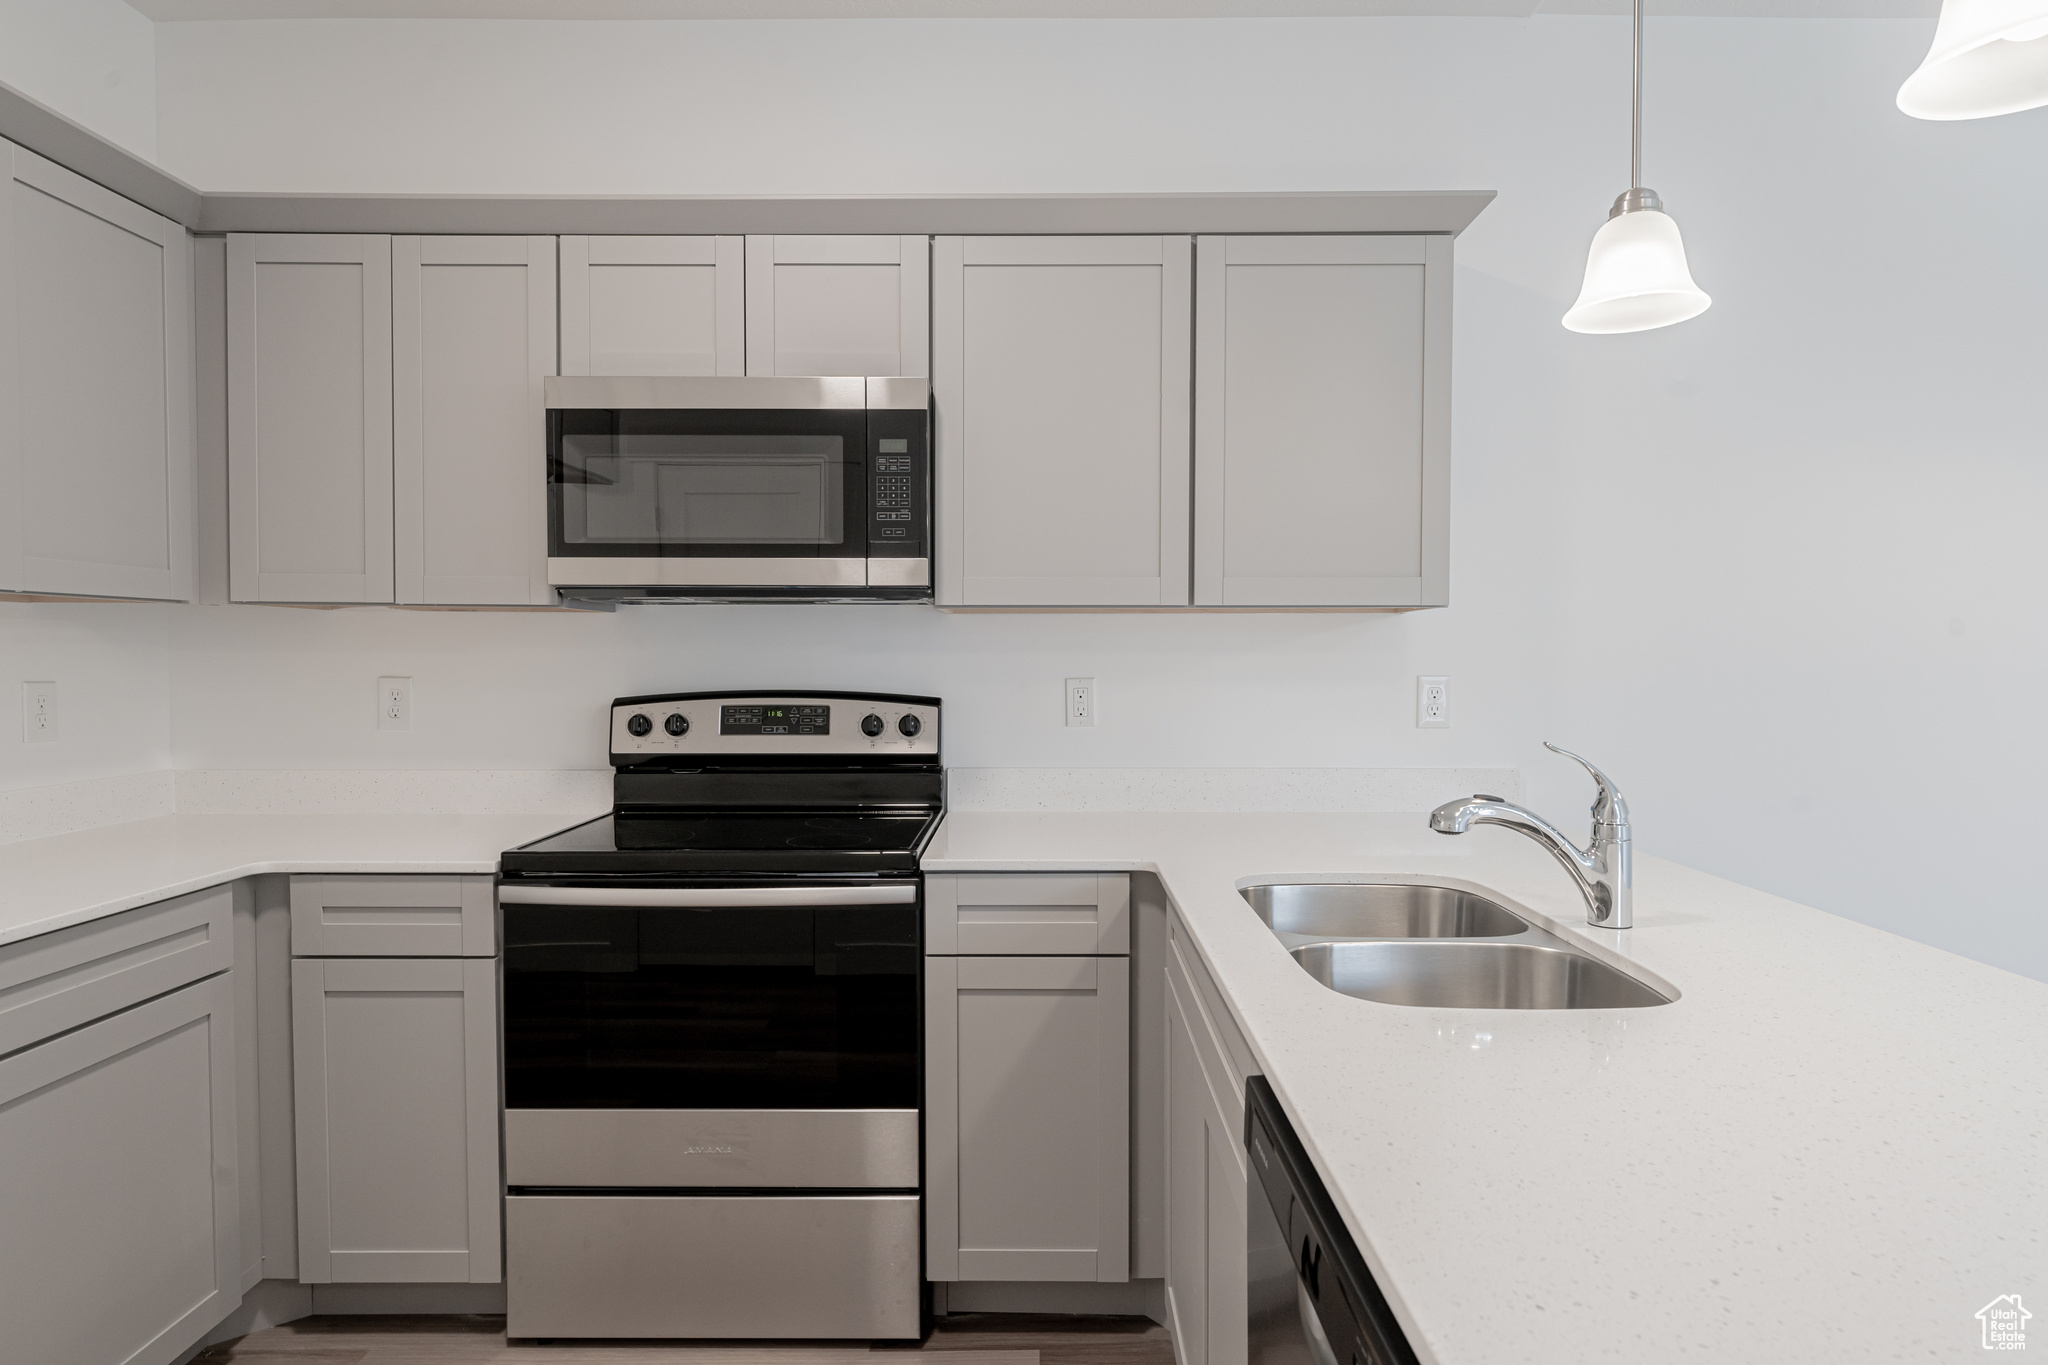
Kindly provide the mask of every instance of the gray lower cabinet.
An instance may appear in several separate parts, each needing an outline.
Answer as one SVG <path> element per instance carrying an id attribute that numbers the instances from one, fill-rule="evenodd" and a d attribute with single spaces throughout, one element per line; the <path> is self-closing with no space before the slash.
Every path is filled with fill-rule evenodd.
<path id="1" fill-rule="evenodd" d="M 0 592 L 188 600 L 192 596 L 196 483 L 190 238 L 183 228 L 27 150 L 0 141 Z"/>
<path id="2" fill-rule="evenodd" d="M 931 957 L 927 962 L 927 1262 L 930 1279 L 946 1281 L 1126 1281 L 1129 1277 L 1129 959 L 1125 957 Z"/>
<path id="3" fill-rule="evenodd" d="M 1416 607 L 1448 604 L 1451 240 L 1447 235 L 1202 236 L 1196 240 L 1194 603 L 1219 607 Z"/>
<path id="4" fill-rule="evenodd" d="M 497 1282 L 501 1279 L 496 962 L 489 958 L 296 958 L 292 964 L 294 1075 L 300 1278 L 304 1283 Z"/>
<path id="5" fill-rule="evenodd" d="M 1243 1145 L 1243 1080 L 1254 1069 L 1250 1054 L 1175 917 L 1166 974 L 1167 1127 L 1166 1298 L 1178 1365 L 1245 1365 L 1247 1358 L 1246 1285 L 1247 1175 Z"/>
<path id="6" fill-rule="evenodd" d="M 495 953 L 495 881 L 490 875 L 426 876 L 301 874 L 290 877 L 291 949 L 294 957 L 492 957 Z"/>
<path id="7" fill-rule="evenodd" d="M 926 878 L 927 1104 L 927 1275 L 936 1281 L 1125 1281 L 1131 1278 L 1131 1036 L 1130 879 L 1127 874 L 933 874 Z"/>
<path id="8" fill-rule="evenodd" d="M 224 971 L 0 1059 L 0 1314 L 6 1359 L 27 1362 L 121 1362 L 125 1365 L 170 1365 L 239 1303 L 235 1045 L 232 977 Z M 40 977 L 40 986 L 60 991 L 68 974 Z M 120 975 L 121 957 L 98 959 L 102 969 Z"/>

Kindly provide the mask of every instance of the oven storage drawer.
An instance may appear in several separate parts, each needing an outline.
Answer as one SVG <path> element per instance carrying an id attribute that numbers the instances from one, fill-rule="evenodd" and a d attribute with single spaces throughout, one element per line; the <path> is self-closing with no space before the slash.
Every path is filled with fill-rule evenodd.
<path id="1" fill-rule="evenodd" d="M 506 1183 L 511 1186 L 863 1189 L 910 1189 L 918 1187 L 918 1110 L 508 1109 L 505 1115 Z"/>
<path id="2" fill-rule="evenodd" d="M 928 874 L 926 880 L 926 953 L 933 955 L 1120 955 L 1129 953 L 1129 874 Z"/>
<path id="3" fill-rule="evenodd" d="M 507 1199 L 507 1332 L 510 1337 L 659 1338 L 917 1338 L 920 1334 L 919 1199 L 914 1195 L 847 1196 L 527 1195 Z"/>

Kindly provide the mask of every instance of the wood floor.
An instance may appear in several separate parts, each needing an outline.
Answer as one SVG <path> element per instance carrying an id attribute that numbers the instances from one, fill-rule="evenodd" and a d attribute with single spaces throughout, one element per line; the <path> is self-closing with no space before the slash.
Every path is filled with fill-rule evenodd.
<path id="1" fill-rule="evenodd" d="M 659 1342 L 563 1342 L 542 1346 L 506 1343 L 503 1317 L 311 1317 L 207 1348 L 192 1365 L 516 1365 L 897 1365 L 876 1357 L 917 1356 L 914 1365 L 1173 1365 L 1172 1347 L 1165 1329 L 1143 1318 L 959 1314 L 935 1320 L 934 1332 L 919 1346 L 873 1350 L 860 1345 L 682 1344 Z"/>

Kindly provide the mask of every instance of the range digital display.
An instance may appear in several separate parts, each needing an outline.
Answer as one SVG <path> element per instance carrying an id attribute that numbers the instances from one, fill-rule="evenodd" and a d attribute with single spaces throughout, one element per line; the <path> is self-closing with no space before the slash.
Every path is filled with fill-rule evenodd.
<path id="1" fill-rule="evenodd" d="M 727 735 L 829 735 L 830 707 L 826 705 L 771 705 L 721 705 L 720 733 Z"/>

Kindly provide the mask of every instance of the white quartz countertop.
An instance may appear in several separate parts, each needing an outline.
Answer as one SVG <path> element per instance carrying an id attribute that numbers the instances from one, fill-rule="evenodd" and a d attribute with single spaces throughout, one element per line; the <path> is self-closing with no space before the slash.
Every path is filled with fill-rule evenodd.
<path id="1" fill-rule="evenodd" d="M 1541 849 L 1508 831 L 1481 829 L 1456 840 L 1428 833 L 1421 815 L 955 812 L 924 858 L 927 870 L 1135 870 L 1159 874 L 1417 1350 L 1429 1365 L 1582 1365 L 1586 1362 L 1947 1359 L 1980 1352 L 1976 1311 L 2001 1294 L 2048 1303 L 2048 986 L 1637 853 L 1637 928 L 1610 932 L 1586 927 L 1575 888 Z M 1339 997 L 1302 974 L 1236 892 L 1249 881 L 1323 879 L 1424 881 L 1472 888 L 1680 994 L 1672 1005 L 1626 1011 L 1486 1011 L 1403 1008 Z M 509 848 L 578 822 L 576 815 L 176 815 L 0 846 L 0 945 L 248 875 L 291 872 L 483 873 Z"/>
<path id="2" fill-rule="evenodd" d="M 501 852 L 589 817 L 559 814 L 510 816 L 410 815 L 174 815 L 0 845 L 0 945 L 251 875 L 298 872 L 455 874 L 495 872 Z"/>
<path id="3" fill-rule="evenodd" d="M 2002 1294 L 2048 1303 L 2048 986 L 1641 854 L 1636 865 L 1636 928 L 1622 932 L 1587 927 L 1576 889 L 1546 852 L 1511 831 L 1482 828 L 1457 839 L 1430 834 L 1421 815 L 968 812 L 950 815 L 923 862 L 928 871 L 1143 870 L 1159 874 L 1421 1358 L 1433 1365 L 1583 1365 L 1587 1362 L 1949 1360 L 1981 1353 L 1977 1311 Z M 1488 1011 L 1393 1007 L 1336 995 L 1303 974 L 1236 892 L 1249 881 L 1321 879 L 1428 881 L 1474 889 L 1680 994 L 1670 1005 L 1628 1010 Z"/>

